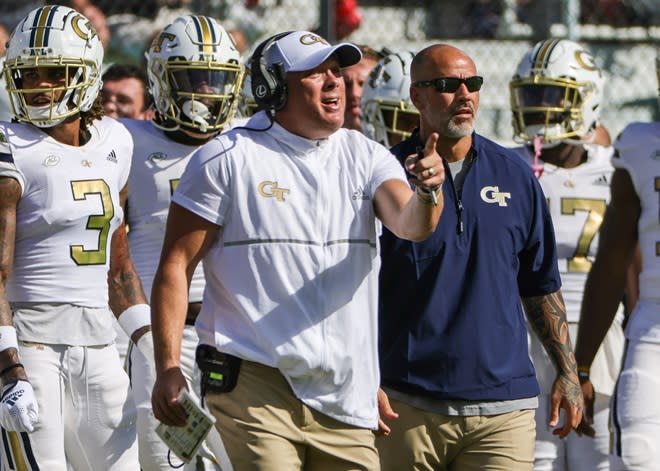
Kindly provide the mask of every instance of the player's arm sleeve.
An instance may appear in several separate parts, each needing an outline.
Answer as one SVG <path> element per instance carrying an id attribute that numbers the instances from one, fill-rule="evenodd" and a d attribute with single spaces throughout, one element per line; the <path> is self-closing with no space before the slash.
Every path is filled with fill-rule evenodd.
<path id="1" fill-rule="evenodd" d="M 172 198 L 173 202 L 216 225 L 222 225 L 231 200 L 231 189 L 230 185 L 232 170 L 229 156 L 219 140 L 213 140 L 196 151 L 191 158 L 182 176 L 179 184 Z"/>
<path id="2" fill-rule="evenodd" d="M 370 193 L 372 197 L 377 189 L 384 181 L 392 179 L 400 180 L 408 186 L 408 182 L 406 177 L 404 168 L 390 151 L 383 146 L 374 142 L 370 152 L 372 156 L 373 168 L 370 189 Z"/>

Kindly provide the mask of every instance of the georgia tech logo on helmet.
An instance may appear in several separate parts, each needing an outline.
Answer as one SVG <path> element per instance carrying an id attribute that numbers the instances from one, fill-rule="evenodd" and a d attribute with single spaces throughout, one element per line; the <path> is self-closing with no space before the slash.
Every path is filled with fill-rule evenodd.
<path id="1" fill-rule="evenodd" d="M 320 43 L 325 45 L 329 45 L 329 43 L 323 38 L 315 34 L 305 34 L 300 37 L 300 40 L 301 44 L 306 45 L 312 45 L 316 43 Z"/>
<path id="2" fill-rule="evenodd" d="M 71 24 L 74 31 L 81 39 L 85 40 L 90 39 L 98 35 L 96 31 L 90 20 L 79 14 L 72 18 Z M 84 28 L 85 29 L 81 28 L 81 21 L 83 22 Z"/>
<path id="3" fill-rule="evenodd" d="M 480 196 L 483 201 L 487 203 L 492 204 L 497 203 L 499 206 L 504 207 L 508 206 L 507 202 L 506 200 L 511 198 L 511 194 L 507 192 L 500 192 L 498 186 L 486 186 L 481 189 Z"/>
<path id="4" fill-rule="evenodd" d="M 584 50 L 576 50 L 575 53 L 575 58 L 577 63 L 583 68 L 590 71 L 594 71 L 598 69 L 596 65 L 594 57 L 588 51 Z"/>
<path id="5" fill-rule="evenodd" d="M 258 186 L 258 191 L 261 196 L 268 198 L 275 198 L 279 202 L 284 202 L 285 200 L 284 196 L 290 192 L 290 189 L 280 188 L 277 181 L 262 181 Z"/>
<path id="6" fill-rule="evenodd" d="M 172 42 L 177 38 L 174 34 L 167 32 L 162 32 L 152 40 L 151 46 L 152 52 L 156 53 L 160 53 L 162 49 L 162 46 L 165 40 Z"/>

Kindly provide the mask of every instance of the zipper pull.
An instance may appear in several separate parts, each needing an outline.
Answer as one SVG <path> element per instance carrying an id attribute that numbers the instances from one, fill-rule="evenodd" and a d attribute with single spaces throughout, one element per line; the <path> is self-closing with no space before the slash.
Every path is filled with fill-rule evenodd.
<path id="1" fill-rule="evenodd" d="M 458 215 L 457 230 L 458 234 L 462 234 L 464 230 L 464 226 L 462 218 L 463 206 L 462 201 L 459 199 L 457 202 L 457 217 Z"/>

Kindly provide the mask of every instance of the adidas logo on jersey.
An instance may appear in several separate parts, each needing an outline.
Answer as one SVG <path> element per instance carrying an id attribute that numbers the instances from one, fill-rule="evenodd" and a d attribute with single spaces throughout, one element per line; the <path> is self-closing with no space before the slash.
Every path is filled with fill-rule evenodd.
<path id="1" fill-rule="evenodd" d="M 609 186 L 609 182 L 607 177 L 606 175 L 602 175 L 592 182 L 593 185 L 602 186 Z"/>
<path id="2" fill-rule="evenodd" d="M 114 149 L 107 155 L 106 159 L 114 163 L 117 163 L 117 158 Z"/>
<path id="3" fill-rule="evenodd" d="M 366 194 L 361 186 L 359 186 L 357 190 L 353 193 L 352 198 L 354 200 L 368 200 L 369 196 Z"/>

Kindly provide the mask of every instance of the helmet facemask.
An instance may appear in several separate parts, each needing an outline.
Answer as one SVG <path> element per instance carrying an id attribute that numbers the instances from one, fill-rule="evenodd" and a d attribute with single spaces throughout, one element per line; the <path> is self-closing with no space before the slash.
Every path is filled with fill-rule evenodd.
<path id="1" fill-rule="evenodd" d="M 373 139 L 388 147 L 390 147 L 397 144 L 411 135 L 414 128 L 418 126 L 419 120 L 419 112 L 405 100 L 400 100 L 398 103 L 393 100 L 376 99 L 370 100 L 363 104 L 363 108 L 370 118 L 364 132 Z"/>
<path id="2" fill-rule="evenodd" d="M 101 83 L 95 78 L 90 78 L 91 65 L 50 63 L 36 59 L 34 64 L 20 64 L 16 62 L 5 65 L 5 78 L 13 113 L 19 121 L 29 122 L 39 127 L 51 127 L 61 123 L 68 118 L 79 114 L 84 106 L 83 99 L 91 88 Z M 28 87 L 24 85 L 26 74 L 36 74 L 35 69 L 39 69 L 48 76 L 59 76 L 63 78 L 62 85 L 42 88 Z M 36 97 L 40 104 L 31 104 Z"/>
<path id="3" fill-rule="evenodd" d="M 544 142 L 549 144 L 571 139 L 579 141 L 581 137 L 592 131 L 586 122 L 583 113 L 583 105 L 595 92 L 591 83 L 579 83 L 572 79 L 551 78 L 536 76 L 532 79 L 514 79 L 510 84 L 511 106 L 516 134 L 524 141 L 529 142 L 536 136 L 542 137 Z"/>
<path id="4" fill-rule="evenodd" d="M 186 128 L 201 133 L 208 133 L 217 131 L 222 129 L 232 117 L 239 92 L 238 86 L 241 80 L 241 68 L 237 65 L 214 63 L 210 61 L 206 62 L 190 62 L 173 60 L 156 66 L 163 68 L 164 72 L 160 76 L 165 79 L 160 88 L 169 92 L 161 96 L 162 103 L 158 110 L 163 109 L 165 117 Z"/>

